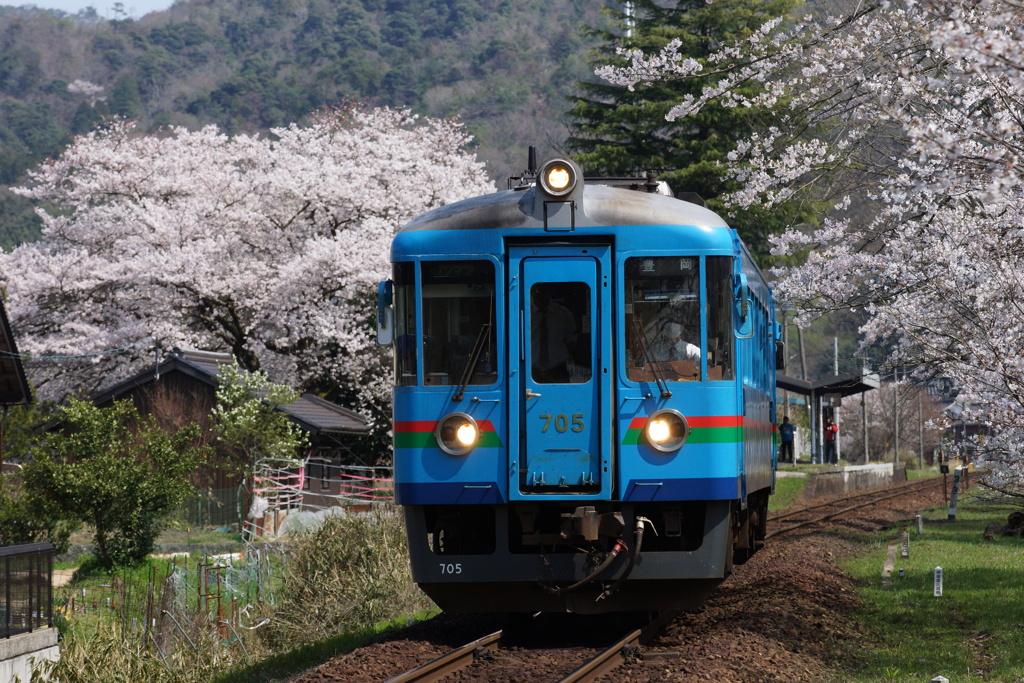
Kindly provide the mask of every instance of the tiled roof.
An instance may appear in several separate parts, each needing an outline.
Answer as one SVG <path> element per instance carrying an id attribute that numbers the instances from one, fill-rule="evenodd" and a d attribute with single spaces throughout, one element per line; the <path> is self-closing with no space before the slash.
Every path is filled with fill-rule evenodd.
<path id="1" fill-rule="evenodd" d="M 31 393 L 20 357 L 18 353 L 12 331 L 1 300 L 0 302 L 0 405 L 12 405 L 29 403 L 31 399 Z"/>
<path id="2" fill-rule="evenodd" d="M 156 381 L 160 376 L 174 372 L 182 372 L 212 387 L 216 387 L 220 366 L 232 362 L 231 353 L 175 349 L 158 364 L 148 368 L 128 379 L 95 395 L 92 402 L 99 404 L 115 399 L 132 389 Z M 367 418 L 341 406 L 311 394 L 304 394 L 294 402 L 278 407 L 307 431 L 315 435 L 323 433 L 358 434 L 369 431 Z"/>

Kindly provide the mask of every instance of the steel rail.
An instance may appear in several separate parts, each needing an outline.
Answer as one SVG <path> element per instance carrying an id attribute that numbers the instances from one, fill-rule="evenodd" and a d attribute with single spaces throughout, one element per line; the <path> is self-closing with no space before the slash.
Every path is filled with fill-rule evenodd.
<path id="1" fill-rule="evenodd" d="M 500 645 L 500 641 L 503 635 L 503 631 L 498 631 L 473 641 L 420 666 L 388 680 L 387 683 L 428 683 L 440 681 L 449 674 L 470 665 L 482 650 L 496 650 Z"/>
<path id="2" fill-rule="evenodd" d="M 817 503 L 793 510 L 781 511 L 770 516 L 768 521 L 776 521 L 825 507 L 835 506 L 837 500 L 850 500 L 862 497 L 869 497 L 880 493 L 897 490 L 901 492 L 908 490 L 914 491 L 926 489 L 941 482 L 937 477 L 903 483 L 899 485 L 851 494 L 834 500 Z"/>
<path id="3" fill-rule="evenodd" d="M 666 612 L 653 619 L 640 628 L 633 631 L 617 642 L 586 662 L 563 679 L 558 683 L 585 683 L 596 681 L 625 662 L 642 645 L 648 642 L 661 631 L 664 627 L 678 616 L 678 612 Z"/>
<path id="4" fill-rule="evenodd" d="M 871 499 L 821 516 L 816 517 L 775 530 L 766 534 L 765 539 L 787 533 L 802 527 L 821 522 L 846 513 L 903 495 L 909 490 L 913 492 L 923 491 L 933 487 L 938 487 L 941 481 L 926 480 L 925 484 L 913 487 L 901 486 L 897 492 L 888 491 L 884 494 Z M 830 505 L 828 503 L 807 508 L 808 510 Z M 832 503 L 843 501 L 847 499 L 840 499 Z M 851 496 L 848 498 L 855 498 L 860 496 Z"/>

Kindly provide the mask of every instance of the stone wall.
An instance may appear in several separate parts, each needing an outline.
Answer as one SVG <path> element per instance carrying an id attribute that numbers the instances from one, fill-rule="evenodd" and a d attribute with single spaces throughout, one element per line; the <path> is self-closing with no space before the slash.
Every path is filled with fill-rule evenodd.
<path id="1" fill-rule="evenodd" d="M 906 471 L 903 465 L 896 466 L 892 463 L 876 464 L 830 468 L 809 475 L 806 483 L 796 502 L 803 503 L 822 497 L 839 495 L 849 492 L 877 487 L 906 481 Z"/>
<path id="2" fill-rule="evenodd" d="M 56 628 L 44 628 L 27 633 L 0 640 L 0 683 L 10 683 L 18 679 L 24 683 L 31 679 L 32 668 L 30 659 L 40 660 L 45 659 L 56 661 L 59 657 L 58 632 Z"/>

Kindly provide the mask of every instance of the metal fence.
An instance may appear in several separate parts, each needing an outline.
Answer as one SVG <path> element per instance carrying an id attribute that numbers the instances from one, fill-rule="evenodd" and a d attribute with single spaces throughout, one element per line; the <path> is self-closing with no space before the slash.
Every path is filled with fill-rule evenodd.
<path id="1" fill-rule="evenodd" d="M 5 547 L 0 547 L 0 638 L 6 638 L 38 629 L 52 626 L 52 575 L 53 545 L 45 542 Z"/>
<path id="2" fill-rule="evenodd" d="M 187 502 L 179 512 L 178 517 L 185 523 L 194 528 L 215 527 L 228 527 L 241 524 L 244 511 L 240 509 L 243 492 L 240 487 L 219 489 L 205 488 L 197 488 L 195 493 Z"/>

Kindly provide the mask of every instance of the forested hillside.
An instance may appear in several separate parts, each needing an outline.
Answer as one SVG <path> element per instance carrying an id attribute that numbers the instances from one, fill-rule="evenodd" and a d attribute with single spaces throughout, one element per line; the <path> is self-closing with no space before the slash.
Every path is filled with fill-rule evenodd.
<path id="1" fill-rule="evenodd" d="M 567 135 L 561 120 L 573 82 L 590 77 L 585 58 L 589 42 L 581 26 L 601 21 L 600 3 L 574 0 L 183 0 L 166 12 L 108 21 L 91 12 L 73 16 L 30 8 L 0 7 L 0 186 L 0 246 L 7 247 L 33 237 L 38 228 L 26 202 L 5 189 L 23 180 L 25 169 L 60 151 L 73 136 L 87 131 L 104 116 L 119 115 L 139 119 L 144 130 L 153 131 L 171 124 L 194 129 L 212 122 L 228 132 L 258 132 L 300 120 L 310 111 L 350 99 L 399 107 L 434 116 L 459 116 L 477 140 L 479 155 L 497 181 L 525 166 L 527 144 L 537 144 L 545 154 L 556 150 Z"/>

